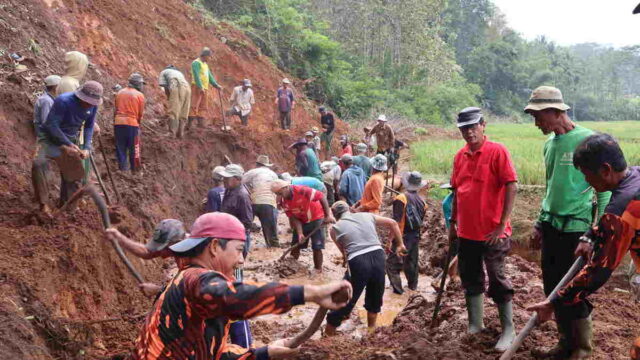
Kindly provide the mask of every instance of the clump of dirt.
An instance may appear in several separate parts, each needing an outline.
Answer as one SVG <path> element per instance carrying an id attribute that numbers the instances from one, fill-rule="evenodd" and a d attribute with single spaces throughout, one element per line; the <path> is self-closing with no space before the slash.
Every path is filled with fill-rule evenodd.
<path id="1" fill-rule="evenodd" d="M 257 265 L 253 265 L 250 269 L 246 269 L 265 276 L 274 280 L 284 279 L 296 275 L 308 273 L 308 269 L 306 265 L 291 257 L 288 256 L 281 260 L 269 261 L 256 260 Z"/>
<path id="2" fill-rule="evenodd" d="M 428 208 L 422 226 L 422 236 L 419 245 L 419 271 L 424 274 L 435 276 L 441 272 L 446 260 L 449 244 L 444 219 L 440 203 L 428 197 L 427 202 Z"/>

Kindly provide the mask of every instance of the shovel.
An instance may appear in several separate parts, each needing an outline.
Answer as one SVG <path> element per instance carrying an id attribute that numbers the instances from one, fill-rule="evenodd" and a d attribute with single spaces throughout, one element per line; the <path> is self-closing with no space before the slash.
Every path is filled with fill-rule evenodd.
<path id="1" fill-rule="evenodd" d="M 515 354 L 518 348 L 521 346 L 525 339 L 537 324 L 538 316 L 536 312 L 529 320 L 513 342 L 511 346 L 498 360 L 510 360 Z M 579 257 L 556 286 L 547 298 L 548 301 L 552 301 L 558 298 L 558 291 L 562 288 L 584 267 L 585 261 L 584 257 Z"/>
<path id="2" fill-rule="evenodd" d="M 226 117 L 224 111 L 222 100 L 221 91 L 222 90 L 218 89 L 219 100 L 221 111 L 223 122 L 222 132 L 223 131 L 230 131 L 231 129 L 231 127 L 226 125 L 228 124 L 226 122 Z"/>
<path id="3" fill-rule="evenodd" d="M 279 259 L 279 261 L 281 261 L 292 251 L 300 247 L 312 236 L 324 226 L 320 225 L 319 225 L 306 236 L 304 237 L 295 244 L 286 250 Z"/>

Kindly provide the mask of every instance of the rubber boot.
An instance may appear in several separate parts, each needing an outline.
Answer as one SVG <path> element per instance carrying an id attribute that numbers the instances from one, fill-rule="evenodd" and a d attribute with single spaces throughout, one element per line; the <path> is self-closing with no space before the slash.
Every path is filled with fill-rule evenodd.
<path id="1" fill-rule="evenodd" d="M 532 349 L 531 353 L 534 358 L 541 359 L 567 359 L 571 354 L 573 347 L 572 342 L 573 344 L 572 327 L 573 329 L 572 321 L 566 319 L 556 311 L 556 321 L 559 338 L 558 343 L 552 347 Z"/>
<path id="2" fill-rule="evenodd" d="M 483 321 L 483 301 L 484 297 L 482 293 L 477 295 L 469 296 L 465 296 L 468 315 L 468 334 L 476 334 L 483 330 L 484 326 Z"/>
<path id="3" fill-rule="evenodd" d="M 516 336 L 513 321 L 513 309 L 511 300 L 498 305 L 500 324 L 501 322 L 502 333 L 495 347 L 496 350 L 502 352 L 506 351 L 511 345 Z"/>
<path id="4" fill-rule="evenodd" d="M 592 319 L 590 315 L 589 317 L 582 319 L 577 319 L 573 321 L 573 341 L 575 346 L 571 355 L 570 360 L 580 360 L 589 359 L 593 351 L 592 340 L 593 335 L 592 326 Z"/>

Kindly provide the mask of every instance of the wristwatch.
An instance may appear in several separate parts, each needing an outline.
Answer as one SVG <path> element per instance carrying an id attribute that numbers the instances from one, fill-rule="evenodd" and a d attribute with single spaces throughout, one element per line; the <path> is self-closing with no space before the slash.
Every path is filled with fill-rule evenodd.
<path id="1" fill-rule="evenodd" d="M 593 241 L 591 238 L 584 235 L 579 238 L 580 243 L 581 242 L 582 242 L 586 243 L 590 245 L 593 245 L 594 242 Z"/>

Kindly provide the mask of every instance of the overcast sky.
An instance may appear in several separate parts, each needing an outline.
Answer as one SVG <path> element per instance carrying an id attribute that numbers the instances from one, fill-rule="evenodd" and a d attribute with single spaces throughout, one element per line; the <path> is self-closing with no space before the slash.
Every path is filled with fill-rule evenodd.
<path id="1" fill-rule="evenodd" d="M 632 11 L 640 0 L 493 0 L 494 4 L 505 14 L 510 27 L 523 35 L 526 39 L 533 39 L 539 35 L 543 35 L 561 45 L 567 45 L 586 42 L 593 42 L 612 45 L 617 47 L 640 44 L 640 14 L 632 15 Z"/>

